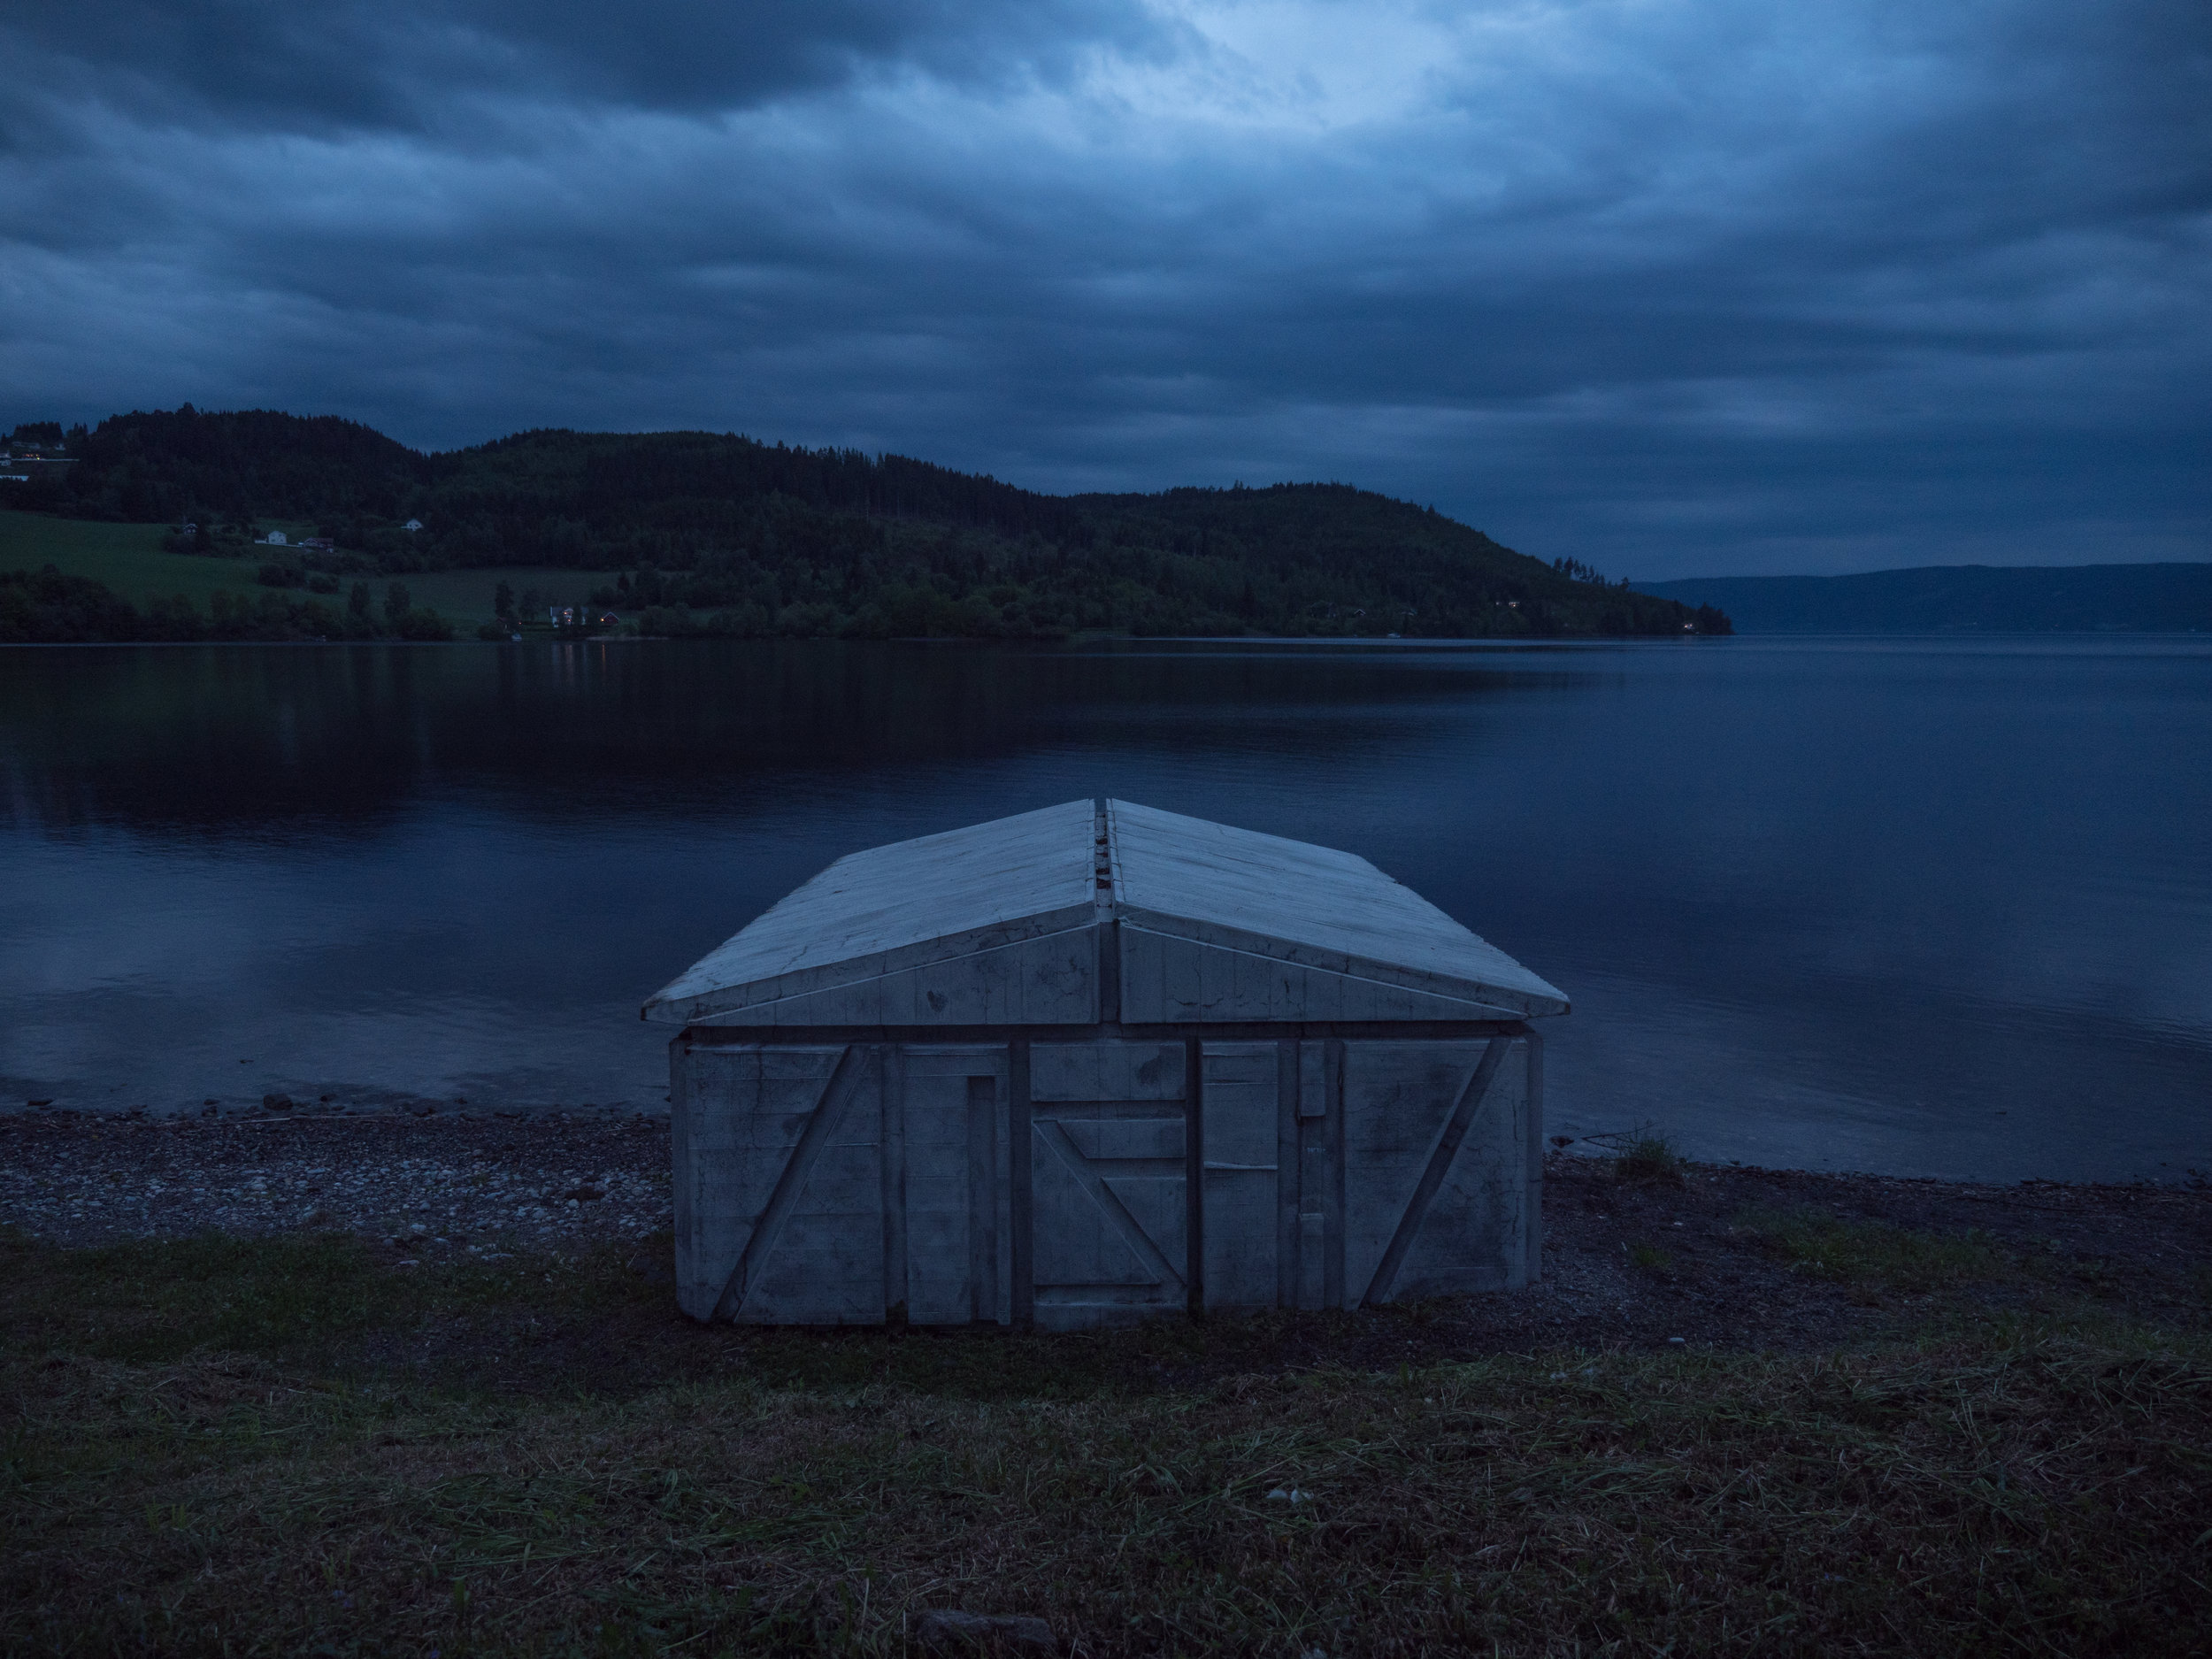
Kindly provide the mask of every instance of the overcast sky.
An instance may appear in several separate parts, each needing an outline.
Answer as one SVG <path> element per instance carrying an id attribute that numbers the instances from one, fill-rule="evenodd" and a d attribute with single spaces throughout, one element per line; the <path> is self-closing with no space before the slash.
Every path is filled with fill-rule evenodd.
<path id="1" fill-rule="evenodd" d="M 710 428 L 907 453 L 1050 490 L 1340 479 L 1433 504 L 1525 550 L 1648 580 L 1686 574 L 2212 557 L 2212 6 L 2204 0 L 1592 0 L 1587 4 L 1143 4 L 1137 0 L 842 0 L 778 5 L 589 0 L 0 0 L 0 419 L 83 419 L 180 403 L 346 414 L 424 448 L 461 446 L 532 426 Z"/>

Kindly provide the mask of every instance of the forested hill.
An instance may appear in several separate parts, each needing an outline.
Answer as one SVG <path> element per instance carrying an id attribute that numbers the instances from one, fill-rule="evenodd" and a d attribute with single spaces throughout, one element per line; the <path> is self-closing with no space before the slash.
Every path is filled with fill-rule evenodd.
<path id="1" fill-rule="evenodd" d="M 2212 562 L 2043 567 L 1937 566 L 1831 577 L 1747 577 L 1694 579 L 1647 585 L 1645 590 L 1688 603 L 1722 606 L 1745 633 L 2212 632 Z"/>
<path id="2" fill-rule="evenodd" d="M 462 567 L 551 565 L 613 573 L 597 602 L 640 612 L 657 633 L 1035 635 L 1100 628 L 1149 633 L 1432 636 L 1676 635 L 1730 631 L 1723 613 L 1640 593 L 1564 558 L 1548 565 L 1430 510 L 1333 483 L 1054 497 L 906 457 L 772 445 L 725 434 L 529 432 L 468 449 L 424 455 L 355 422 L 263 411 L 199 413 L 190 408 L 120 416 L 67 434 L 67 472 L 0 488 L 0 503 L 78 518 L 196 525 L 178 546 L 234 553 L 271 522 L 334 541 L 334 549 L 294 556 L 340 577 Z"/>

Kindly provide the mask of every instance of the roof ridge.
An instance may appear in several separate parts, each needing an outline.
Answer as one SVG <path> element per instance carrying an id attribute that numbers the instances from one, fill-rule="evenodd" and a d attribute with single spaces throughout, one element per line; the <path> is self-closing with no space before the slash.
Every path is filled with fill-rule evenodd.
<path id="1" fill-rule="evenodd" d="M 1141 1005 L 1210 1010 L 1256 997 L 1270 1006 L 1305 997 L 1303 975 L 1343 976 L 1389 988 L 1387 1005 L 1405 1010 L 1429 997 L 1536 1015 L 1567 1011 L 1564 994 L 1367 859 L 1346 850 L 1100 795 L 849 853 L 780 899 L 648 1001 L 648 1017 L 690 1019 L 780 1007 L 793 1014 L 829 996 L 859 1007 L 860 987 L 930 983 L 929 1007 L 943 1015 L 946 996 L 1062 1003 L 1094 986 L 1099 1007 L 1119 1010 L 1125 992 Z M 1122 987 L 1124 954 L 1184 951 L 1167 982 Z M 1202 994 L 1184 981 L 1198 970 L 1196 949 L 1239 988 Z M 1033 973 L 1037 985 L 1016 990 L 1018 976 Z"/>

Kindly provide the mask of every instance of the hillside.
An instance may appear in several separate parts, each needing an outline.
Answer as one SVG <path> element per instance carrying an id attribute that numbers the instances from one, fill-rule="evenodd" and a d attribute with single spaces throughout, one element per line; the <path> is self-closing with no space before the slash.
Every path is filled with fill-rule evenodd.
<path id="1" fill-rule="evenodd" d="M 219 591 L 236 603 L 257 602 L 271 591 L 257 577 L 269 558 L 284 557 L 265 546 L 242 546 L 234 556 L 165 551 L 169 526 L 59 519 L 45 515 L 0 509 L 0 572 L 53 565 L 63 575 L 95 579 L 141 611 L 180 595 L 204 610 Z M 551 604 L 583 604 L 593 589 L 615 580 L 618 572 L 541 567 L 456 568 L 404 574 L 403 580 L 416 603 L 471 628 L 495 617 L 496 587 L 503 580 L 512 590 L 534 589 Z M 311 524 L 280 526 L 298 535 L 313 534 Z M 372 580 L 380 598 L 388 582 Z"/>
<path id="2" fill-rule="evenodd" d="M 177 552 L 275 560 L 273 581 L 332 591 L 331 580 L 523 566 L 601 572 L 593 603 L 635 615 L 649 633 L 1050 637 L 1088 629 L 1159 634 L 1554 637 L 1728 632 L 1727 617 L 1609 583 L 1567 559 L 1548 565 L 1431 510 L 1334 483 L 1054 497 L 902 457 L 787 448 L 728 434 L 526 433 L 468 449 L 425 456 L 354 422 L 261 411 L 208 415 L 186 408 L 121 416 L 67 435 L 74 466 L 64 476 L 4 487 L 0 505 L 72 519 L 196 526 L 169 542 Z M 272 524 L 311 530 L 334 547 L 266 555 L 252 541 Z"/>
<path id="3" fill-rule="evenodd" d="M 1939 566 L 1832 577 L 1738 577 L 1696 579 L 1638 585 L 1640 592 L 1724 611 L 1742 633 L 2150 632 L 2212 632 L 2212 562 L 2045 567 Z"/>

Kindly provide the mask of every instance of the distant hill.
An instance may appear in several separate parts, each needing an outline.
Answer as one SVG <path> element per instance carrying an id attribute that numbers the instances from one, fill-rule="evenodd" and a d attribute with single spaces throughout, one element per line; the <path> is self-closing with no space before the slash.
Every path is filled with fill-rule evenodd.
<path id="1" fill-rule="evenodd" d="M 618 573 L 591 601 L 637 617 L 649 633 L 1048 637 L 1089 629 L 1149 634 L 1541 637 L 1727 633 L 1725 615 L 1638 592 L 1564 558 L 1547 565 L 1426 508 L 1335 483 L 1054 496 L 898 456 L 772 445 L 727 434 L 529 432 L 459 451 L 424 455 L 354 422 L 264 411 L 204 413 L 190 408 L 119 416 L 66 435 L 73 465 L 65 477 L 0 486 L 0 504 L 63 517 L 178 526 L 173 550 L 243 556 L 264 529 L 285 528 L 293 542 L 268 580 L 326 592 L 338 580 L 464 568 L 548 566 Z"/>
<path id="2" fill-rule="evenodd" d="M 1832 577 L 1723 577 L 1639 584 L 1637 590 L 1690 604 L 1718 607 L 1746 634 L 1793 633 L 2103 632 L 2212 632 L 2212 562 L 2048 567 L 1937 566 Z"/>

